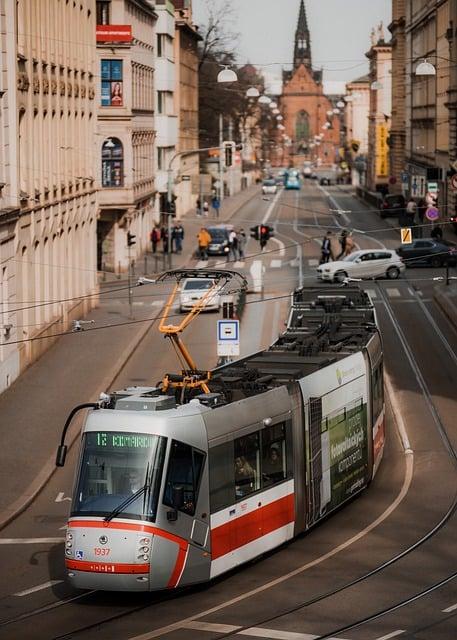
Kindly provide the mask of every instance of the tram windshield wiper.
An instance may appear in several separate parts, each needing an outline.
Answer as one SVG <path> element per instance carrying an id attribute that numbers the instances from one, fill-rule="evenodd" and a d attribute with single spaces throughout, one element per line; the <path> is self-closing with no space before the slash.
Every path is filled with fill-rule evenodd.
<path id="1" fill-rule="evenodd" d="M 139 489 L 131 495 L 129 496 L 110 512 L 104 519 L 105 522 L 109 522 L 120 513 L 140 496 L 141 496 L 144 492 L 145 496 L 150 487 L 150 482 L 148 481 L 149 471 L 149 462 L 145 473 L 146 480 L 145 484 Z M 144 510 L 144 504 L 143 507 Z"/>

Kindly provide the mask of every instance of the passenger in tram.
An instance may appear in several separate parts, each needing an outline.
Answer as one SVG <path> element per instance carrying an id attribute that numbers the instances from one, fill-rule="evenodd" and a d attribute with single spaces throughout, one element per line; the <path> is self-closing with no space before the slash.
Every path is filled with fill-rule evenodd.
<path id="1" fill-rule="evenodd" d="M 278 445 L 273 444 L 270 448 L 268 453 L 268 457 L 263 464 L 263 475 L 264 485 L 276 483 L 284 478 L 283 462 L 282 462 Z"/>
<path id="2" fill-rule="evenodd" d="M 241 497 L 251 492 L 255 482 L 255 472 L 253 468 L 249 463 L 244 456 L 239 456 L 235 458 L 235 484 L 237 497 Z"/>

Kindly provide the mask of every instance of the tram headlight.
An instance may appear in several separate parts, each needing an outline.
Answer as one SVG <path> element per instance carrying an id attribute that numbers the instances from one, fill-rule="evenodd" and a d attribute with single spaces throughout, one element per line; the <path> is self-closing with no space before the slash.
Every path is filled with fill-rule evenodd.
<path id="1" fill-rule="evenodd" d="M 139 541 L 140 545 L 149 545 L 151 541 L 150 538 L 143 538 Z"/>
<path id="2" fill-rule="evenodd" d="M 147 560 L 145 561 L 149 560 L 149 555 L 145 554 L 143 556 L 143 560 Z"/>
<path id="3" fill-rule="evenodd" d="M 71 541 L 72 539 L 73 541 L 73 534 L 71 532 L 67 532 L 66 537 L 66 539 Z"/>
<path id="4" fill-rule="evenodd" d="M 145 554 L 148 554 L 149 552 L 149 547 L 145 546 L 140 550 Z"/>
<path id="5" fill-rule="evenodd" d="M 72 542 L 69 540 L 67 540 L 66 545 L 67 548 L 71 548 L 72 546 Z"/>

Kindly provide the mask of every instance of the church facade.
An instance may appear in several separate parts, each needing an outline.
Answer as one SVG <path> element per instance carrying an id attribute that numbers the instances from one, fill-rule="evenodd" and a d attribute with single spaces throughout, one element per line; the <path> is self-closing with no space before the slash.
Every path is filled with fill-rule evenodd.
<path id="1" fill-rule="evenodd" d="M 276 164 L 299 167 L 305 161 L 312 161 L 322 166 L 331 166 L 338 161 L 338 151 L 340 144 L 340 116 L 332 112 L 335 106 L 329 98 L 323 94 L 322 70 L 313 70 L 312 66 L 311 45 L 304 0 L 300 0 L 298 21 L 295 36 L 293 70 L 283 72 L 283 87 L 282 94 L 279 98 L 279 105 L 283 118 L 283 127 L 279 139 L 279 152 L 276 159 Z"/>

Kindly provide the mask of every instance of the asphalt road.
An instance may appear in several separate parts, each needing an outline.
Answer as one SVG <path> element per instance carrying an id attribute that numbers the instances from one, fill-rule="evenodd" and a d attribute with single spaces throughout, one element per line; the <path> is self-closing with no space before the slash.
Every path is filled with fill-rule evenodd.
<path id="1" fill-rule="evenodd" d="M 157 637 L 187 640 L 221 638 L 229 634 L 289 640 L 308 640 L 328 634 L 348 640 L 402 638 L 448 640 L 454 637 L 457 600 L 455 556 L 455 516 L 449 511 L 455 497 L 456 469 L 452 447 L 457 448 L 456 402 L 455 398 L 457 334 L 433 302 L 433 278 L 440 270 L 410 268 L 401 280 L 363 282 L 375 304 L 383 338 L 390 399 L 388 404 L 387 443 L 384 459 L 376 479 L 365 493 L 305 536 L 207 586 L 172 595 L 86 594 L 72 591 L 64 581 L 63 538 L 77 450 L 72 448 L 66 467 L 53 478 L 27 511 L 1 533 L 0 551 L 3 579 L 0 584 L 0 639 L 85 638 L 135 640 Z M 262 220 L 274 225 L 277 232 L 262 255 L 255 240 L 249 240 L 245 261 L 235 267 L 250 278 L 252 264 L 259 261 L 265 269 L 264 295 L 250 294 L 242 324 L 242 355 L 267 346 L 283 327 L 288 307 L 288 295 L 298 283 L 314 284 L 320 240 L 326 230 L 340 225 L 357 229 L 355 240 L 360 247 L 399 246 L 399 234 L 351 196 L 335 187 L 327 189 L 333 199 L 313 183 L 307 181 L 300 192 L 282 192 L 276 200 L 253 199 L 238 211 L 232 222 L 246 229 Z M 179 368 L 160 334 L 150 331 L 114 383 L 117 388 L 132 384 L 154 384 L 166 372 Z M 185 341 L 201 368 L 215 364 L 216 314 L 204 314 L 186 330 Z M 385 610 L 385 614 L 354 629 L 343 628 Z M 391 611 L 392 606 L 427 592 Z M 330 212 L 334 207 L 346 210 L 344 215 Z"/>

